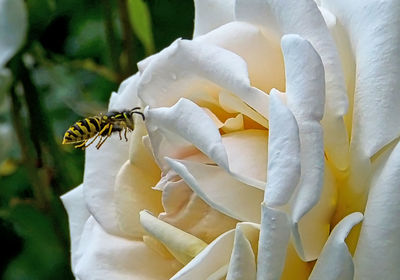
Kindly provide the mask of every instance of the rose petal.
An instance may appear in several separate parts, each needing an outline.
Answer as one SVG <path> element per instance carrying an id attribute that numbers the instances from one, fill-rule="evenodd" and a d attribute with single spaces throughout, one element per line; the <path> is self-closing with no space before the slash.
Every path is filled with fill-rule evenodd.
<path id="1" fill-rule="evenodd" d="M 225 124 L 220 121 L 220 120 L 211 110 L 207 108 L 203 108 L 203 109 L 207 114 L 213 121 L 215 125 L 218 129 L 222 128 L 224 125 Z"/>
<path id="2" fill-rule="evenodd" d="M 364 218 L 354 259 L 356 270 L 355 275 L 355 279 L 397 279 L 400 274 L 400 268 L 399 264 L 400 254 L 399 246 L 400 242 L 400 209 L 399 205 L 400 197 L 400 142 L 396 141 L 394 149 L 389 149 L 375 160 L 374 165 L 374 173 L 371 182 L 371 187 L 369 192 L 367 205 L 365 211 Z"/>
<path id="3" fill-rule="evenodd" d="M 308 193 L 301 194 L 304 190 L 300 188 L 300 195 L 311 198 L 311 204 L 294 216 L 300 217 L 306 212 L 318 201 L 322 179 L 323 169 L 323 153 L 322 130 L 319 124 L 323 114 L 324 94 L 323 72 L 323 67 L 318 55 L 307 41 L 296 35 L 287 35 L 283 37 L 282 44 L 285 58 L 287 73 L 287 98 L 288 106 L 293 113 L 298 123 L 300 136 L 302 157 L 302 180 L 305 181 L 304 176 L 315 177 L 309 182 L 312 182 L 313 190 L 309 189 Z M 302 183 L 304 186 L 308 183 Z"/>
<path id="4" fill-rule="evenodd" d="M 290 234 L 290 223 L 287 214 L 282 211 L 269 207 L 264 202 L 262 205 L 262 211 L 261 226 L 259 242 L 259 251 L 257 263 L 258 270 L 257 271 L 257 279 L 263 279 L 267 280 L 272 279 L 280 279 L 286 260 L 286 255 Z"/>
<path id="5" fill-rule="evenodd" d="M 355 83 L 354 104 L 351 145 L 351 170 L 347 192 L 341 200 L 339 218 L 345 214 L 354 211 L 364 211 L 371 179 L 372 170 L 370 158 L 381 150 L 386 148 L 392 139 L 398 137 L 400 131 L 396 120 L 399 119 L 399 113 L 400 99 L 397 93 L 400 86 L 400 82 L 398 78 L 400 72 L 399 45 L 400 37 L 397 31 L 400 11 L 397 1 L 356 1 L 349 5 L 343 1 L 324 1 L 324 5 L 335 14 L 342 27 L 342 33 L 347 34 L 351 50 L 346 53 L 353 52 L 355 63 L 352 69 L 357 69 L 351 77 L 350 82 Z M 351 240 L 349 246 L 357 244 L 357 235 L 350 235 Z M 353 201 L 356 197 L 356 203 L 348 203 Z M 352 16 L 356 10 L 356 16 Z"/>
<path id="6" fill-rule="evenodd" d="M 270 124 L 268 148 L 268 171 L 267 186 L 265 192 L 265 201 L 268 206 L 277 206 L 286 204 L 289 200 L 299 181 L 301 172 L 300 165 L 300 146 L 299 131 L 296 120 L 291 112 L 280 100 L 277 93 L 270 93 Z"/>
<path id="7" fill-rule="evenodd" d="M 27 9 L 24 1 L 20 0 L 0 0 L 0 5 L 0 68 L 3 68 L 6 63 L 13 57 L 24 42 L 27 30 Z M 232 8 L 232 15 L 233 13 L 233 6 Z"/>
<path id="8" fill-rule="evenodd" d="M 86 222 L 90 216 L 90 213 L 88 212 L 83 193 L 83 186 L 79 184 L 79 186 L 68 192 L 60 197 L 68 213 L 70 234 L 71 244 L 71 264 L 73 272 L 75 273 L 75 269 L 79 256 L 77 253 L 82 233 Z"/>
<path id="9" fill-rule="evenodd" d="M 352 122 L 353 127 L 350 151 L 351 159 L 350 177 L 345 187 L 347 192 L 341 192 L 337 214 L 335 220 L 339 219 L 348 213 L 355 211 L 364 211 L 370 186 L 372 170 L 370 159 L 382 149 L 387 149 L 391 140 L 399 135 L 399 128 L 396 121 L 399 117 L 398 107 L 400 103 L 400 99 L 397 93 L 400 83 L 398 79 L 400 61 L 398 56 L 400 36 L 397 31 L 399 23 L 399 6 L 397 1 L 353 1 L 350 6 L 346 1 L 324 1 L 323 5 L 336 15 L 338 22 L 342 28 L 340 34 L 342 43 L 339 47 L 343 54 L 343 60 L 350 62 L 346 65 L 350 73 L 348 80 L 351 89 L 354 93 L 354 121 L 350 117 L 348 122 Z M 351 234 L 347 240 L 350 248 L 354 249 L 358 238 L 358 234 Z"/>
<path id="10" fill-rule="evenodd" d="M 150 135 L 150 139 L 155 154 L 167 155 L 166 154 L 156 149 L 161 148 L 162 136 L 163 135 L 156 135 L 155 130 L 160 130 L 160 132 L 172 134 L 174 142 L 170 144 L 181 146 L 179 150 L 183 151 L 182 146 L 195 146 L 221 166 L 228 168 L 228 161 L 226 152 L 221 140 L 221 137 L 218 130 L 211 119 L 202 109 L 192 102 L 186 99 L 182 98 L 175 105 L 170 108 L 160 108 L 147 110 L 146 114 L 147 120 L 146 124 Z M 175 155 L 167 154 L 181 159 L 184 155 Z M 162 160 L 161 156 L 157 156 L 158 160 Z M 159 165 L 165 166 L 164 162 Z"/>
<path id="11" fill-rule="evenodd" d="M 346 280 L 354 280 L 354 267 L 352 257 L 345 242 L 345 240 L 350 231 L 354 226 L 362 221 L 363 215 L 359 211 L 346 216 L 339 224 L 337 224 L 331 233 L 314 267 L 309 279 L 314 280 L 322 279 L 331 280 L 341 279 Z"/>
<path id="12" fill-rule="evenodd" d="M 186 184 L 183 179 L 176 181 L 170 181 L 166 182 L 162 192 L 162 203 L 166 213 L 174 213 L 178 212 L 189 199 L 193 192 L 191 190 Z"/>
<path id="13" fill-rule="evenodd" d="M 195 236 L 208 243 L 211 242 L 221 234 L 235 227 L 238 221 L 225 215 L 219 211 L 212 208 L 208 205 L 184 183 L 182 179 L 181 180 L 183 183 L 178 186 L 184 185 L 184 191 L 179 193 L 175 192 L 169 194 L 169 200 L 177 200 L 183 204 L 179 205 L 179 209 L 174 209 L 174 212 L 169 212 L 159 214 L 159 219 L 160 219 Z M 162 192 L 168 192 L 170 187 L 173 183 L 167 185 L 166 189 Z M 191 193 L 187 196 L 187 189 Z M 186 200 L 183 202 L 181 196 Z M 176 197 L 171 197 L 174 193 Z M 179 188 L 178 192 L 183 188 Z"/>
<path id="14" fill-rule="evenodd" d="M 322 134 L 322 129 L 319 123 L 322 117 L 324 108 L 324 80 L 323 76 L 324 70 L 320 58 L 309 42 L 296 35 L 285 35 L 282 40 L 282 47 L 284 54 L 286 67 L 287 85 L 287 102 L 297 121 L 299 129 L 301 146 L 301 180 L 295 200 L 294 204 L 293 217 L 296 222 L 317 203 L 321 192 L 324 166 L 324 156 Z"/>
<path id="15" fill-rule="evenodd" d="M 207 277 L 207 280 L 216 280 L 225 279 L 228 271 L 228 268 L 229 264 L 225 264 L 227 265 L 222 266 L 217 270 L 211 274 L 211 275 Z"/>
<path id="16" fill-rule="evenodd" d="M 274 11 L 271 7 L 275 7 L 264 0 L 249 0 L 251 1 L 236 0 L 235 7 L 235 17 L 236 21 L 248 22 L 259 27 L 263 32 L 265 37 L 273 41 L 278 42 L 280 41 L 281 34 L 281 30 L 279 25 L 274 16 Z"/>
<path id="17" fill-rule="evenodd" d="M 155 156 L 163 170 L 169 170 L 163 158 L 165 156 L 181 159 L 185 158 L 196 153 L 200 150 L 221 167 L 223 168 L 238 180 L 254 187 L 261 189 L 265 189 L 265 181 L 231 170 L 230 164 L 235 165 L 233 161 L 229 162 L 227 152 L 223 144 L 218 130 L 209 116 L 202 109 L 192 102 L 183 98 L 170 108 L 162 108 L 150 109 L 146 111 L 147 119 L 146 123 Z M 266 155 L 263 162 L 266 163 Z M 262 162 L 257 159 L 256 163 Z M 262 167 L 264 173 L 266 168 Z M 193 145 L 197 148 L 196 150 Z"/>
<path id="18" fill-rule="evenodd" d="M 172 277 L 171 280 L 188 280 L 197 279 L 200 274 L 203 279 L 216 272 L 220 269 L 227 266 L 229 262 L 232 250 L 234 239 L 234 234 L 235 230 L 230 230 L 220 236 L 211 243 L 202 251 L 190 262 L 183 268 Z"/>
<path id="19" fill-rule="evenodd" d="M 93 145 L 86 149 L 86 155 L 84 179 L 83 185 L 85 197 L 89 209 L 91 213 L 107 232 L 120 236 L 125 236 L 127 232 L 122 231 L 120 227 L 117 211 L 114 199 L 114 184 L 116 175 L 121 167 L 127 159 L 129 145 L 124 141 L 120 141 L 118 135 L 113 135 L 102 145 L 101 150 L 95 149 Z M 124 81 L 121 85 L 117 93 L 113 93 L 110 99 L 109 110 L 115 110 L 119 111 L 133 108 L 141 103 L 137 96 L 137 86 L 139 75 L 133 75 Z M 133 133 L 137 135 L 140 132 L 143 136 L 143 124 L 137 121 L 137 126 L 141 126 Z M 140 156 L 141 158 L 145 156 L 146 151 L 141 151 Z M 134 140 L 135 144 L 139 140 Z M 141 146 L 139 150 L 144 150 Z M 155 166 L 150 164 L 149 167 Z M 100 172 L 104 170 L 108 172 Z"/>
<path id="20" fill-rule="evenodd" d="M 252 178 L 263 183 L 266 181 L 267 161 L 268 155 L 267 151 L 268 139 L 268 132 L 265 130 L 248 129 L 244 130 L 225 134 L 222 137 L 222 142 L 228 155 L 229 171 L 235 174 L 239 174 L 243 177 Z"/>
<path id="21" fill-rule="evenodd" d="M 122 94 L 123 90 L 124 92 L 125 90 L 131 83 L 135 81 L 138 77 L 137 73 L 133 75 L 132 75 L 121 82 L 121 83 L 118 88 L 117 93 L 118 94 Z"/>
<path id="22" fill-rule="evenodd" d="M 240 131 L 244 129 L 243 115 L 242 114 L 238 114 L 236 117 L 227 119 L 224 123 L 222 127 L 221 127 L 224 132 L 227 133 L 238 131 Z"/>
<path id="23" fill-rule="evenodd" d="M 226 111 L 232 113 L 241 113 L 246 116 L 258 123 L 266 128 L 268 128 L 268 122 L 269 121 L 264 118 L 258 113 L 250 107 L 239 98 L 231 93 L 224 91 L 224 90 L 220 92 L 219 97 L 219 105 Z"/>
<path id="24" fill-rule="evenodd" d="M 260 205 L 263 199 L 263 191 L 244 184 L 236 180 L 222 169 L 217 166 L 212 166 L 194 162 L 170 159 L 166 159 L 171 168 L 177 172 L 193 190 L 198 195 L 208 204 L 212 207 L 233 218 L 243 221 L 260 222 Z M 240 202 L 237 201 L 240 197 Z"/>
<path id="25" fill-rule="evenodd" d="M 355 56 L 357 73 L 356 74 L 356 87 L 354 99 L 354 114 L 352 137 L 352 147 L 359 147 L 362 154 L 371 157 L 382 148 L 400 135 L 400 127 L 398 123 L 400 116 L 400 96 L 398 92 L 400 85 L 400 55 L 400 33 L 398 32 L 400 8 L 397 1 L 358 1 L 349 2 L 345 1 L 324 1 L 323 5 L 334 13 L 349 35 L 353 52 Z"/>
<path id="26" fill-rule="evenodd" d="M 324 72 L 322 62 L 318 54 L 309 42 L 296 35 L 285 35 L 282 40 L 282 47 L 285 59 L 287 87 L 287 102 L 297 121 L 299 129 L 301 148 L 301 175 L 299 184 L 292 205 L 292 214 L 291 212 L 296 247 L 302 259 L 309 261 L 315 259 L 318 255 L 329 233 L 325 230 L 317 230 L 318 227 L 327 227 L 319 223 L 300 222 L 303 217 L 317 204 L 320 198 L 324 179 L 324 156 L 322 130 L 320 123 L 324 109 Z M 321 222 L 329 224 L 330 217 L 324 217 L 328 214 L 331 214 L 332 205 L 328 204 L 324 209 Z M 332 194 L 332 187 L 326 186 L 326 190 L 329 198 Z M 320 234 L 319 238 L 315 235 L 310 233 Z M 308 217 L 315 216 L 310 213 Z"/>
<path id="27" fill-rule="evenodd" d="M 135 120 L 135 128 L 131 136 L 130 145 L 130 160 L 124 163 L 117 175 L 114 188 L 115 190 L 114 198 L 118 221 L 120 228 L 125 234 L 131 238 L 141 238 L 144 233 L 139 221 L 139 212 L 144 209 L 148 209 L 154 213 L 158 213 L 162 212 L 161 196 L 161 192 L 151 189 L 157 183 L 160 178 L 160 170 L 155 163 L 153 158 L 143 143 L 142 139 L 147 133 L 145 126 L 141 118 Z"/>
<path id="28" fill-rule="evenodd" d="M 86 202 L 90 212 L 96 220 L 108 233 L 120 236 L 126 235 L 119 227 L 116 206 L 114 203 L 114 185 L 116 176 L 121 166 L 128 160 L 129 146 L 127 142 L 120 140 L 118 135 L 112 135 L 103 145 L 99 151 L 92 145 L 86 149 L 85 172 L 84 171 L 83 190 Z"/>
<path id="29" fill-rule="evenodd" d="M 143 241 L 146 245 L 146 246 L 155 251 L 163 257 L 167 259 L 175 259 L 175 258 L 161 242 L 155 238 L 149 235 L 143 235 Z"/>
<path id="30" fill-rule="evenodd" d="M 238 223 L 237 230 L 230 230 L 221 235 L 212 242 L 189 263 L 170 280 L 183 279 L 212 279 L 217 280 L 225 277 L 227 273 L 229 265 L 229 261 L 232 255 L 237 256 L 233 251 L 235 231 L 240 230 L 241 235 L 250 243 L 250 247 L 246 248 L 253 251 L 255 256 L 257 253 L 257 246 L 259 230 L 259 226 L 257 224 L 247 223 Z"/>
<path id="31" fill-rule="evenodd" d="M 305 121 L 310 119 L 318 122 L 322 119 L 324 112 L 325 93 L 324 72 L 324 68 L 320 57 L 313 47 L 310 42 L 299 36 L 291 34 L 283 36 L 282 41 L 282 48 L 285 60 L 286 78 L 286 89 L 288 106 L 298 120 Z"/>
<path id="32" fill-rule="evenodd" d="M 176 260 L 166 259 L 150 249 L 141 241 L 134 241 L 108 234 L 102 228 L 91 216 L 86 223 L 81 239 L 78 252 L 79 256 L 76 267 L 75 275 L 79 280 L 98 279 L 114 279 L 118 280 L 137 279 L 164 279 L 170 277 L 179 270 L 181 266 Z"/>
<path id="33" fill-rule="evenodd" d="M 152 176 L 152 173 L 147 170 L 148 165 L 140 165 L 133 164 L 127 161 L 121 168 L 117 175 L 115 183 L 115 193 L 114 197 L 116 208 L 118 221 L 121 231 L 130 238 L 141 238 L 144 233 L 139 220 L 139 212 L 144 209 L 148 209 L 157 214 L 163 211 L 161 203 L 161 192 L 151 188 L 159 181 L 159 176 Z"/>
<path id="34" fill-rule="evenodd" d="M 122 82 L 119 88 L 117 93 L 113 92 L 110 98 L 109 105 L 109 111 L 122 111 L 136 107 L 141 106 L 141 102 L 137 95 L 137 86 L 139 79 L 139 74 L 135 74 Z"/>
<path id="35" fill-rule="evenodd" d="M 255 109 L 266 118 L 268 117 L 268 95 L 255 87 L 250 86 L 246 64 L 242 58 L 231 52 L 213 45 L 202 43 L 195 41 L 179 40 L 166 49 L 159 53 L 157 59 L 153 59 L 142 74 L 138 87 L 139 96 L 144 102 L 152 107 L 171 106 L 177 102 L 182 97 L 190 98 L 192 94 L 202 92 L 214 95 L 222 88 L 225 88 L 238 96 L 249 105 Z"/>
<path id="36" fill-rule="evenodd" d="M 130 155 L 130 162 L 140 168 L 145 168 L 147 173 L 152 176 L 158 179 L 161 171 L 158 167 L 153 157 L 152 152 L 146 145 L 144 137 L 145 139 L 148 135 L 145 124 L 141 116 L 135 117 L 135 128 L 131 134 L 130 145 L 129 157 Z"/>
<path id="37" fill-rule="evenodd" d="M 302 217 L 298 223 L 292 221 L 293 240 L 300 257 L 304 260 L 314 259 L 318 256 L 324 245 L 330 233 L 330 225 L 332 217 L 336 208 L 337 194 L 335 183 L 335 178 L 331 172 L 330 168 L 326 168 L 324 174 L 324 182 L 320 198 L 317 204 L 308 212 Z"/>
<path id="38" fill-rule="evenodd" d="M 334 14 L 333 14 L 328 10 L 323 7 L 320 6 L 320 4 L 317 5 L 319 5 L 318 7 L 321 14 L 322 15 L 327 26 L 330 31 L 335 28 L 336 24 L 336 18 Z M 335 42 L 336 44 L 336 41 Z"/>
<path id="39" fill-rule="evenodd" d="M 232 253 L 226 278 L 227 280 L 242 279 L 256 279 L 256 252 L 253 251 L 252 245 L 257 248 L 258 239 L 259 231 L 259 227 L 251 224 L 239 223 L 235 230 L 235 236 Z"/>
<path id="40" fill-rule="evenodd" d="M 228 22 L 233 21 L 234 17 L 234 0 L 195 0 L 195 15 L 194 32 L 193 37 L 195 37 L 208 32 Z"/>
<path id="41" fill-rule="evenodd" d="M 143 227 L 154 237 L 164 244 L 170 253 L 182 264 L 186 264 L 202 251 L 208 244 L 198 238 L 183 231 L 167 223 L 160 220 L 153 216 L 150 212 L 144 210 L 140 212 L 140 221 Z"/>
<path id="42" fill-rule="evenodd" d="M 350 40 L 346 31 L 343 26 L 331 12 L 325 7 L 319 7 L 322 15 L 323 15 L 328 27 L 337 47 L 343 70 L 349 103 L 349 109 L 347 113 L 344 117 L 345 124 L 346 126 L 346 130 L 351 134 L 352 127 L 354 100 L 355 83 L 356 67 L 355 61 L 353 53 L 351 49 Z M 326 3 L 324 1 L 323 5 Z"/>
<path id="43" fill-rule="evenodd" d="M 344 125 L 343 118 L 347 111 L 348 104 L 342 69 L 336 47 L 322 16 L 315 2 L 311 0 L 290 1 L 272 0 L 238 0 L 236 3 L 235 12 L 237 20 L 249 22 L 262 26 L 265 34 L 274 40 L 278 40 L 282 35 L 291 33 L 298 34 L 311 42 L 316 51 L 320 54 L 325 70 L 326 94 L 325 115 L 323 120 L 323 124 L 325 129 L 324 140 L 328 157 L 337 168 L 342 170 L 347 168 L 348 164 L 348 139 L 347 132 Z"/>
<path id="44" fill-rule="evenodd" d="M 294 242 L 289 242 L 286 255 L 286 261 L 282 275 L 280 279 L 283 280 L 290 280 L 294 279 L 299 280 L 304 280 L 308 279 L 309 276 L 312 268 L 312 263 L 308 263 L 301 260 L 298 255 L 292 243 Z"/>
<path id="45" fill-rule="evenodd" d="M 273 87 L 284 91 L 285 85 L 285 79 L 283 59 L 279 41 L 275 41 L 265 37 L 258 27 L 248 23 L 235 21 L 224 25 L 204 35 L 198 37 L 193 40 L 212 44 L 233 52 L 243 58 L 246 62 L 248 68 L 249 76 L 252 85 L 268 93 Z"/>

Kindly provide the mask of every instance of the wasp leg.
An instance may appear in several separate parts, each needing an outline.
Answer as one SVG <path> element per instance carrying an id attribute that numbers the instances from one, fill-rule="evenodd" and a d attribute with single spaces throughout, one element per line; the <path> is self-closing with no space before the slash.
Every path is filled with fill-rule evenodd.
<path id="1" fill-rule="evenodd" d="M 100 134 L 99 132 L 93 139 L 92 141 L 85 146 L 85 149 L 88 147 L 97 139 Z M 86 143 L 88 141 L 87 139 Z"/>
<path id="2" fill-rule="evenodd" d="M 121 131 L 120 130 L 118 131 L 119 133 L 120 140 L 122 140 Z"/>
<path id="3" fill-rule="evenodd" d="M 99 149 L 99 146 L 103 139 L 103 136 L 100 136 L 100 138 L 98 142 L 95 147 L 98 149 Z"/>
<path id="4" fill-rule="evenodd" d="M 111 135 L 107 135 L 104 139 L 100 139 L 99 143 L 96 145 L 96 148 L 99 149 L 109 137 Z"/>
<path id="5" fill-rule="evenodd" d="M 99 143 L 96 146 L 97 149 L 99 149 L 109 137 L 111 135 L 113 126 L 112 124 L 109 124 L 109 129 L 105 138 L 104 139 L 100 139 Z M 103 128 L 102 132 L 104 130 Z"/>
<path id="6" fill-rule="evenodd" d="M 124 131 L 124 136 L 126 141 L 128 141 L 127 134 L 127 129 L 125 126 Z"/>
<path id="7" fill-rule="evenodd" d="M 109 129 L 110 124 L 106 124 L 100 131 L 97 135 L 96 138 L 100 135 L 100 138 L 98 144 L 97 142 L 96 147 L 98 150 L 100 146 L 99 146 L 103 139 L 103 135 L 106 130 Z"/>
<path id="8" fill-rule="evenodd" d="M 83 150 L 87 147 L 85 145 L 87 141 L 88 140 L 85 140 L 74 146 L 76 148 L 82 148 Z"/>
<path id="9" fill-rule="evenodd" d="M 127 135 L 128 126 L 127 128 L 127 125 L 125 123 L 121 123 L 122 128 L 123 126 L 124 133 L 124 137 L 127 143 L 128 140 Z"/>

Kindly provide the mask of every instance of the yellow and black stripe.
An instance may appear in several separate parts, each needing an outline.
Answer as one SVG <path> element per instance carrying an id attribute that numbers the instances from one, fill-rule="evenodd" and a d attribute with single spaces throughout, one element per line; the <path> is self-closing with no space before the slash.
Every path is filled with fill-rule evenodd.
<path id="1" fill-rule="evenodd" d="M 89 117 L 82 120 L 78 121 L 71 126 L 66 132 L 63 139 L 63 144 L 71 144 L 81 142 L 89 139 L 93 137 L 101 131 L 105 124 L 102 124 L 100 116 L 95 116 L 93 117 Z"/>
<path id="2" fill-rule="evenodd" d="M 114 111 L 107 112 L 106 114 L 100 114 L 97 116 L 89 117 L 78 121 L 71 126 L 65 133 L 62 144 L 76 144 L 74 148 L 80 148 L 85 149 L 90 145 L 98 138 L 100 138 L 95 148 L 99 149 L 108 138 L 115 132 L 119 133 L 120 140 L 122 140 L 121 132 L 124 132 L 124 138 L 128 142 L 127 133 L 134 129 L 134 121 L 133 114 L 137 114 L 141 116 L 144 122 L 145 117 L 138 106 L 132 109 L 120 112 Z M 91 141 L 87 141 L 92 138 L 94 138 Z"/>

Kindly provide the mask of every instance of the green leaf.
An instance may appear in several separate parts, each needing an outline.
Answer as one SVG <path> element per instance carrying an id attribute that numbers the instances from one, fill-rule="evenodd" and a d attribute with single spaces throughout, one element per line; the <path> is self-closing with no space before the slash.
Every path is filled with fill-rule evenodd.
<path id="1" fill-rule="evenodd" d="M 25 40 L 26 33 L 27 29 L 27 14 L 25 4 L 23 0 L 0 0 L 0 68 L 2 68 L 15 54 L 22 45 Z"/>
<path id="2" fill-rule="evenodd" d="M 70 29 L 71 31 L 67 39 L 65 48 L 67 55 L 81 58 L 96 57 L 101 57 L 102 53 L 106 53 L 106 49 L 104 33 L 104 26 L 102 21 L 93 16 L 88 16 L 86 17 L 80 17 L 76 18 L 70 22 Z"/>
<path id="3" fill-rule="evenodd" d="M 0 207 L 8 206 L 13 201 L 20 198 L 24 199 L 31 197 L 31 187 L 29 183 L 29 179 L 27 177 L 25 167 L 19 166 L 17 170 L 12 174 L 8 176 L 0 177 L 2 187 L 0 189 Z M 2 208 L 0 208 L 0 218 L 1 214 Z"/>
<path id="4" fill-rule="evenodd" d="M 36 39 L 40 37 L 42 33 L 48 26 L 55 16 L 56 4 L 54 0 L 26 0 L 27 9 L 29 14 L 28 22 L 29 24 L 29 39 Z"/>
<path id="5" fill-rule="evenodd" d="M 55 230 L 50 218 L 44 215 L 32 206 L 25 204 L 18 204 L 10 211 L 7 220 L 12 223 L 16 232 L 24 241 L 23 250 L 8 266 L 3 276 L 3 280 L 14 280 L 25 279 L 29 280 L 52 279 L 66 279 L 62 276 L 68 275 L 68 270 L 65 250 Z"/>
<path id="6" fill-rule="evenodd" d="M 144 46 L 147 55 L 153 54 L 155 49 L 153 37 L 151 21 L 151 16 L 147 4 L 142 0 L 128 0 L 128 9 L 130 20 L 130 22 L 135 33 L 138 38 Z"/>
<path id="7" fill-rule="evenodd" d="M 16 140 L 14 137 L 14 130 L 12 126 L 9 122 L 0 122 L 0 144 L 1 142 L 0 149 L 0 166 L 2 165 L 3 161 L 7 158 L 8 154 Z M 1 166 L 0 169 L 0 176 L 4 175 L 3 174 Z"/>

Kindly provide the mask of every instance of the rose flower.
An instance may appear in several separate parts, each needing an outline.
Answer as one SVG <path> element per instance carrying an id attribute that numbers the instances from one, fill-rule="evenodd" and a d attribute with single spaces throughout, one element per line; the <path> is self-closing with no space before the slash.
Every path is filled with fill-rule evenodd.
<path id="1" fill-rule="evenodd" d="M 165 49 L 138 64 L 139 72 L 123 82 L 110 99 L 109 110 L 119 111 L 139 106 L 144 109 L 145 119 L 137 118 L 128 143 L 113 135 L 98 151 L 93 146 L 87 149 L 83 184 L 62 197 L 70 218 L 72 269 L 77 279 L 383 279 L 398 279 L 400 252 L 400 55 L 400 5 L 398 1 L 344 1 L 274 0 L 198 1 L 196 7 L 194 36 L 192 40 L 178 39 Z"/>

